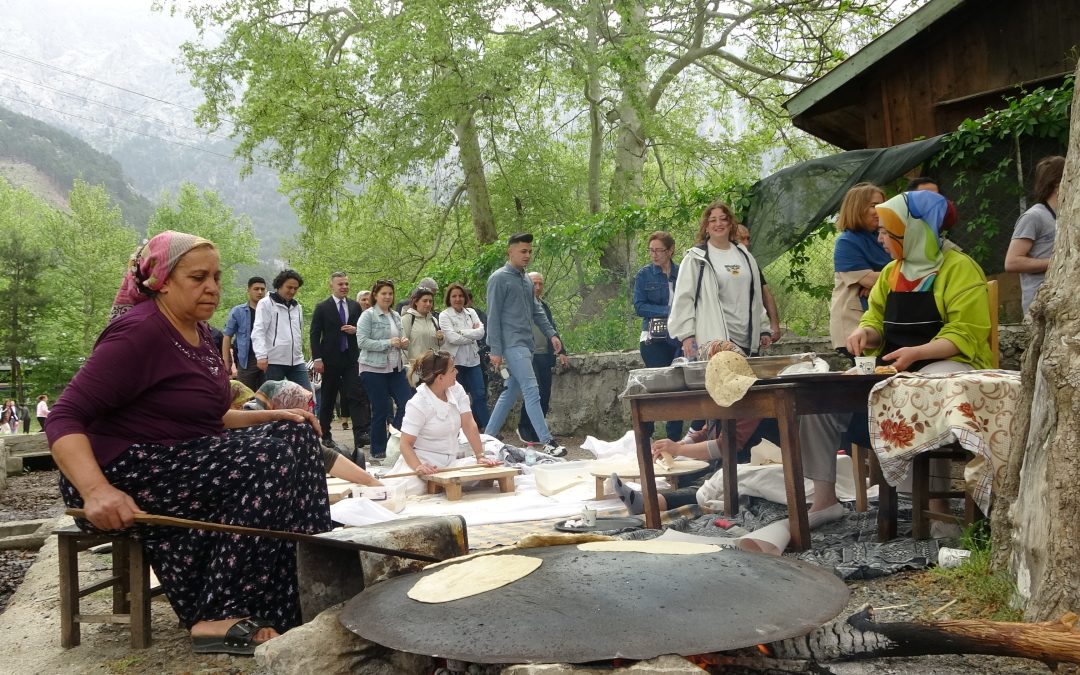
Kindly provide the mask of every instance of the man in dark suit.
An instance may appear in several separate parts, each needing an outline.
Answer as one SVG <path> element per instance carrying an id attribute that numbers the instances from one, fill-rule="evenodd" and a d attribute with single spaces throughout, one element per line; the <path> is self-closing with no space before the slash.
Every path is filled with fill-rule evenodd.
<path id="1" fill-rule="evenodd" d="M 310 327 L 310 342 L 315 372 L 322 375 L 319 421 L 323 431 L 323 444 L 333 446 L 331 425 L 339 392 L 344 395 L 352 422 L 352 432 L 358 456 L 362 456 L 362 447 L 370 442 L 370 405 L 359 376 L 358 367 L 359 351 L 356 336 L 356 325 L 361 312 L 360 304 L 349 298 L 349 278 L 344 272 L 333 272 L 330 279 L 331 296 L 317 305 L 312 316 Z"/>

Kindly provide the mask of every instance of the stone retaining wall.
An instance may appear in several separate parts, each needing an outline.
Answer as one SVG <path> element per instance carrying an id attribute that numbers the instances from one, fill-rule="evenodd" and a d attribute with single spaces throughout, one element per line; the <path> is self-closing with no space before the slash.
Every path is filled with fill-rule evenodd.
<path id="1" fill-rule="evenodd" d="M 637 351 L 580 354 L 571 356 L 569 370 L 556 372 L 553 382 L 551 409 L 547 419 L 552 432 L 557 436 L 582 436 L 587 434 L 611 441 L 621 437 L 631 426 L 629 404 L 620 400 L 618 395 L 624 388 L 629 370 L 644 367 Z M 1030 339 L 1028 327 L 1021 325 L 1002 325 L 999 331 L 1002 368 L 1018 370 L 1022 354 Z M 833 351 L 828 338 L 785 338 L 767 352 L 772 355 L 818 352 L 832 362 Z M 503 429 L 503 438 L 515 442 L 516 416 L 512 416 Z M 840 364 L 838 359 L 832 365 L 835 370 Z"/>

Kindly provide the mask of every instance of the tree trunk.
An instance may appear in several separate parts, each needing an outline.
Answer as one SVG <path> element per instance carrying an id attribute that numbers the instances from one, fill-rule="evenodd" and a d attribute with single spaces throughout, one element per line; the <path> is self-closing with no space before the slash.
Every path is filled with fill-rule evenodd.
<path id="1" fill-rule="evenodd" d="M 455 132 L 459 149 L 459 161 L 464 174 L 464 180 L 476 237 L 479 244 L 488 244 L 496 241 L 497 237 L 485 174 L 480 144 L 474 121 L 474 111 L 465 109 L 458 117 L 455 127 Z"/>
<path id="2" fill-rule="evenodd" d="M 589 52 L 587 68 L 586 97 L 589 107 L 590 133 L 590 143 L 588 161 L 587 187 L 589 214 L 598 214 L 602 207 L 600 192 L 601 166 L 603 147 L 603 128 L 600 101 L 602 94 L 598 60 L 599 28 L 604 16 L 600 0 L 591 0 L 588 28 L 588 46 Z"/>
<path id="3" fill-rule="evenodd" d="M 650 113 L 647 107 L 649 84 L 645 53 L 642 47 L 646 30 L 644 5 L 638 0 L 618 4 L 618 11 L 622 27 L 618 74 L 620 98 L 613 113 L 619 127 L 614 156 L 614 166 L 609 195 L 609 207 L 617 208 L 627 205 L 640 205 L 644 203 L 643 173 L 646 149 L 646 121 Z M 618 300 L 624 287 L 633 277 L 633 238 L 619 234 L 600 253 L 600 266 L 607 274 L 607 279 L 597 285 L 588 293 L 579 309 L 578 318 L 587 318 L 600 315 L 612 302 Z"/>
<path id="4" fill-rule="evenodd" d="M 1064 197 L 1058 215 L 1054 254 L 1043 286 L 1031 308 L 1033 322 L 1032 341 L 1025 353 L 1022 366 L 1023 396 L 1008 464 L 1004 469 L 1002 486 L 995 495 L 992 518 L 994 561 L 996 569 L 1006 569 L 1015 581 L 1027 621 L 1044 621 L 1080 607 L 1080 579 L 1075 572 L 1080 551 L 1080 358 L 1080 296 L 1074 290 L 1080 266 L 1080 203 L 1075 192 L 1080 173 L 1080 99 L 1074 97 L 1071 121 L 1070 146 L 1060 193 Z"/>

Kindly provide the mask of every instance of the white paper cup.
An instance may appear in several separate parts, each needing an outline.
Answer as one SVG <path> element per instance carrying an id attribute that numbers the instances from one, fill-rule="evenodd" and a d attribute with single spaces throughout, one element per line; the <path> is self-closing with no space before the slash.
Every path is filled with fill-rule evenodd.
<path id="1" fill-rule="evenodd" d="M 585 526 L 591 527 L 596 525 L 597 510 L 585 507 L 582 512 L 582 518 L 584 521 Z"/>
<path id="2" fill-rule="evenodd" d="M 876 363 L 876 358 L 871 356 L 860 356 L 855 358 L 855 364 L 857 373 L 861 375 L 870 375 L 874 374 Z"/>
<path id="3" fill-rule="evenodd" d="M 945 569 L 958 567 L 964 563 L 971 555 L 971 551 L 963 549 L 943 547 L 938 550 L 938 566 Z"/>

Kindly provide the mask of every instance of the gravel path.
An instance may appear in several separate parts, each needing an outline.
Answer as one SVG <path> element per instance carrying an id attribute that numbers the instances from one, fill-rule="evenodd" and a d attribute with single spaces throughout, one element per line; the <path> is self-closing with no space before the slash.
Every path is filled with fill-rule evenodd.
<path id="1" fill-rule="evenodd" d="M 59 496 L 57 484 L 59 473 L 55 471 L 33 472 L 9 478 L 7 490 L 0 494 L 0 522 L 37 519 L 56 517 L 63 513 L 63 503 Z M 21 582 L 26 572 L 37 556 L 37 551 L 0 550 L 0 613 L 4 610 L 9 599 Z"/>

